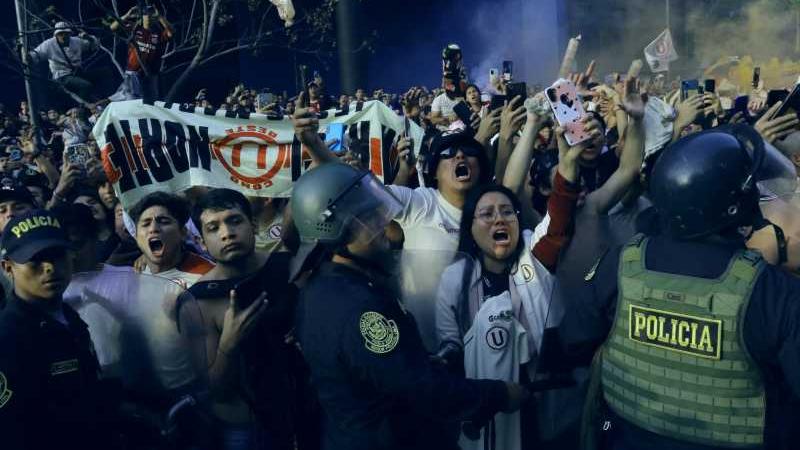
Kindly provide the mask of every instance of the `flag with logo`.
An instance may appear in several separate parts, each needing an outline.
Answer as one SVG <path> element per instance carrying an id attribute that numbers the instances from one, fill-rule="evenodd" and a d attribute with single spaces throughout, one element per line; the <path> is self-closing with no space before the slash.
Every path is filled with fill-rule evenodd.
<path id="1" fill-rule="evenodd" d="M 287 117 L 198 108 L 188 105 L 156 103 L 152 105 L 136 100 L 111 103 L 95 124 L 93 132 L 99 146 L 103 169 L 126 210 L 147 194 L 157 191 L 179 192 L 194 186 L 236 189 L 249 196 L 289 197 L 294 183 L 310 165 L 310 156 L 307 149 L 297 140 L 291 119 Z M 396 176 L 400 163 L 395 144 L 400 135 L 407 134 L 413 141 L 417 155 L 423 139 L 423 130 L 413 122 L 409 123 L 379 101 L 354 104 L 350 109 L 319 112 L 320 128 L 323 140 L 330 124 L 344 124 L 346 147 L 352 156 L 389 185 Z"/>
<path id="2" fill-rule="evenodd" d="M 678 55 L 675 49 L 670 31 L 666 29 L 653 41 L 645 47 L 644 52 L 645 57 L 650 67 L 651 71 L 655 73 L 668 71 L 670 63 L 678 59 Z"/>

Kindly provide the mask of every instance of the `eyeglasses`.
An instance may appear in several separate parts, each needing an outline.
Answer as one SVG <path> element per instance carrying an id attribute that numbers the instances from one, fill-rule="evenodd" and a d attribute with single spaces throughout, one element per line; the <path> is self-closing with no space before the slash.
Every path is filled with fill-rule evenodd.
<path id="1" fill-rule="evenodd" d="M 477 212 L 475 218 L 485 223 L 492 223 L 496 221 L 498 216 L 505 221 L 516 221 L 518 214 L 516 210 L 509 206 L 501 207 L 497 209 L 486 209 Z"/>
<path id="2" fill-rule="evenodd" d="M 450 147 L 439 152 L 440 159 L 444 160 L 454 158 L 457 154 L 459 150 L 467 157 L 479 157 L 481 150 L 476 148 L 470 147 L 464 147 L 454 148 Z"/>

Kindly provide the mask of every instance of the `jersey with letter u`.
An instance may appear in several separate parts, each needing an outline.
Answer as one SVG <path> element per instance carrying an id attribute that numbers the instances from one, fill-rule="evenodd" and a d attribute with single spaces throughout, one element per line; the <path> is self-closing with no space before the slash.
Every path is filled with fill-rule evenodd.
<path id="1" fill-rule="evenodd" d="M 756 280 L 765 264 L 759 255 L 742 251 L 733 256 L 725 273 L 717 279 L 706 279 L 651 271 L 644 266 L 647 238 L 638 235 L 622 251 L 619 270 L 619 295 L 615 320 L 602 354 L 601 381 L 606 402 L 615 413 L 635 425 L 652 432 L 679 440 L 712 446 L 745 448 L 759 446 L 763 443 L 765 404 L 763 381 L 755 363 L 744 347 L 741 335 L 742 321 Z"/>

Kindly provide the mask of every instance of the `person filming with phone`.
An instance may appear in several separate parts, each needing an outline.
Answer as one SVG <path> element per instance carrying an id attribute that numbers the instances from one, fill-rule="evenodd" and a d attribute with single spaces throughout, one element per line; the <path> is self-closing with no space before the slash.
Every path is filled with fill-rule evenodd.
<path id="1" fill-rule="evenodd" d="M 199 303 L 204 318 L 207 335 L 203 337 L 209 362 L 208 375 L 211 384 L 212 412 L 218 423 L 214 449 L 253 449 L 292 450 L 294 441 L 292 417 L 295 381 L 292 362 L 298 360 L 295 348 L 286 342 L 285 337 L 290 331 L 297 290 L 289 282 L 289 255 L 285 253 L 262 253 L 256 251 L 256 226 L 250 203 L 242 193 L 228 189 L 213 189 L 200 199 L 193 209 L 192 220 L 199 227 L 203 246 L 218 264 L 188 290 Z"/>

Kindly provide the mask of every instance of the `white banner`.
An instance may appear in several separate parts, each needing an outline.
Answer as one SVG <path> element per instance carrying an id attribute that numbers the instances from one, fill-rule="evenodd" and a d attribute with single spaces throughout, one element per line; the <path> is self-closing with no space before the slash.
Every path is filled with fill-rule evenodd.
<path id="1" fill-rule="evenodd" d="M 231 111 L 196 108 L 192 106 L 156 102 L 155 106 L 137 100 L 111 103 L 96 123 L 93 132 L 101 151 L 101 157 L 105 171 L 126 210 L 147 194 L 157 191 L 178 192 L 194 186 L 220 187 L 236 189 L 249 196 L 290 197 L 293 182 L 298 179 L 310 164 L 309 152 L 295 137 L 292 121 L 288 118 L 253 114 L 237 115 Z M 320 133 L 324 135 L 332 122 L 345 124 L 345 145 L 354 156 L 361 159 L 362 164 L 389 184 L 397 173 L 398 160 L 394 144 L 402 133 L 413 139 L 415 155 L 421 146 L 423 131 L 418 125 L 398 115 L 379 101 L 352 104 L 354 111 L 331 110 L 320 113 Z"/>
<path id="2" fill-rule="evenodd" d="M 653 73 L 669 71 L 669 63 L 678 59 L 678 55 L 674 47 L 673 41 L 669 29 L 666 29 L 653 41 L 645 47 L 644 51 L 645 57 Z"/>

